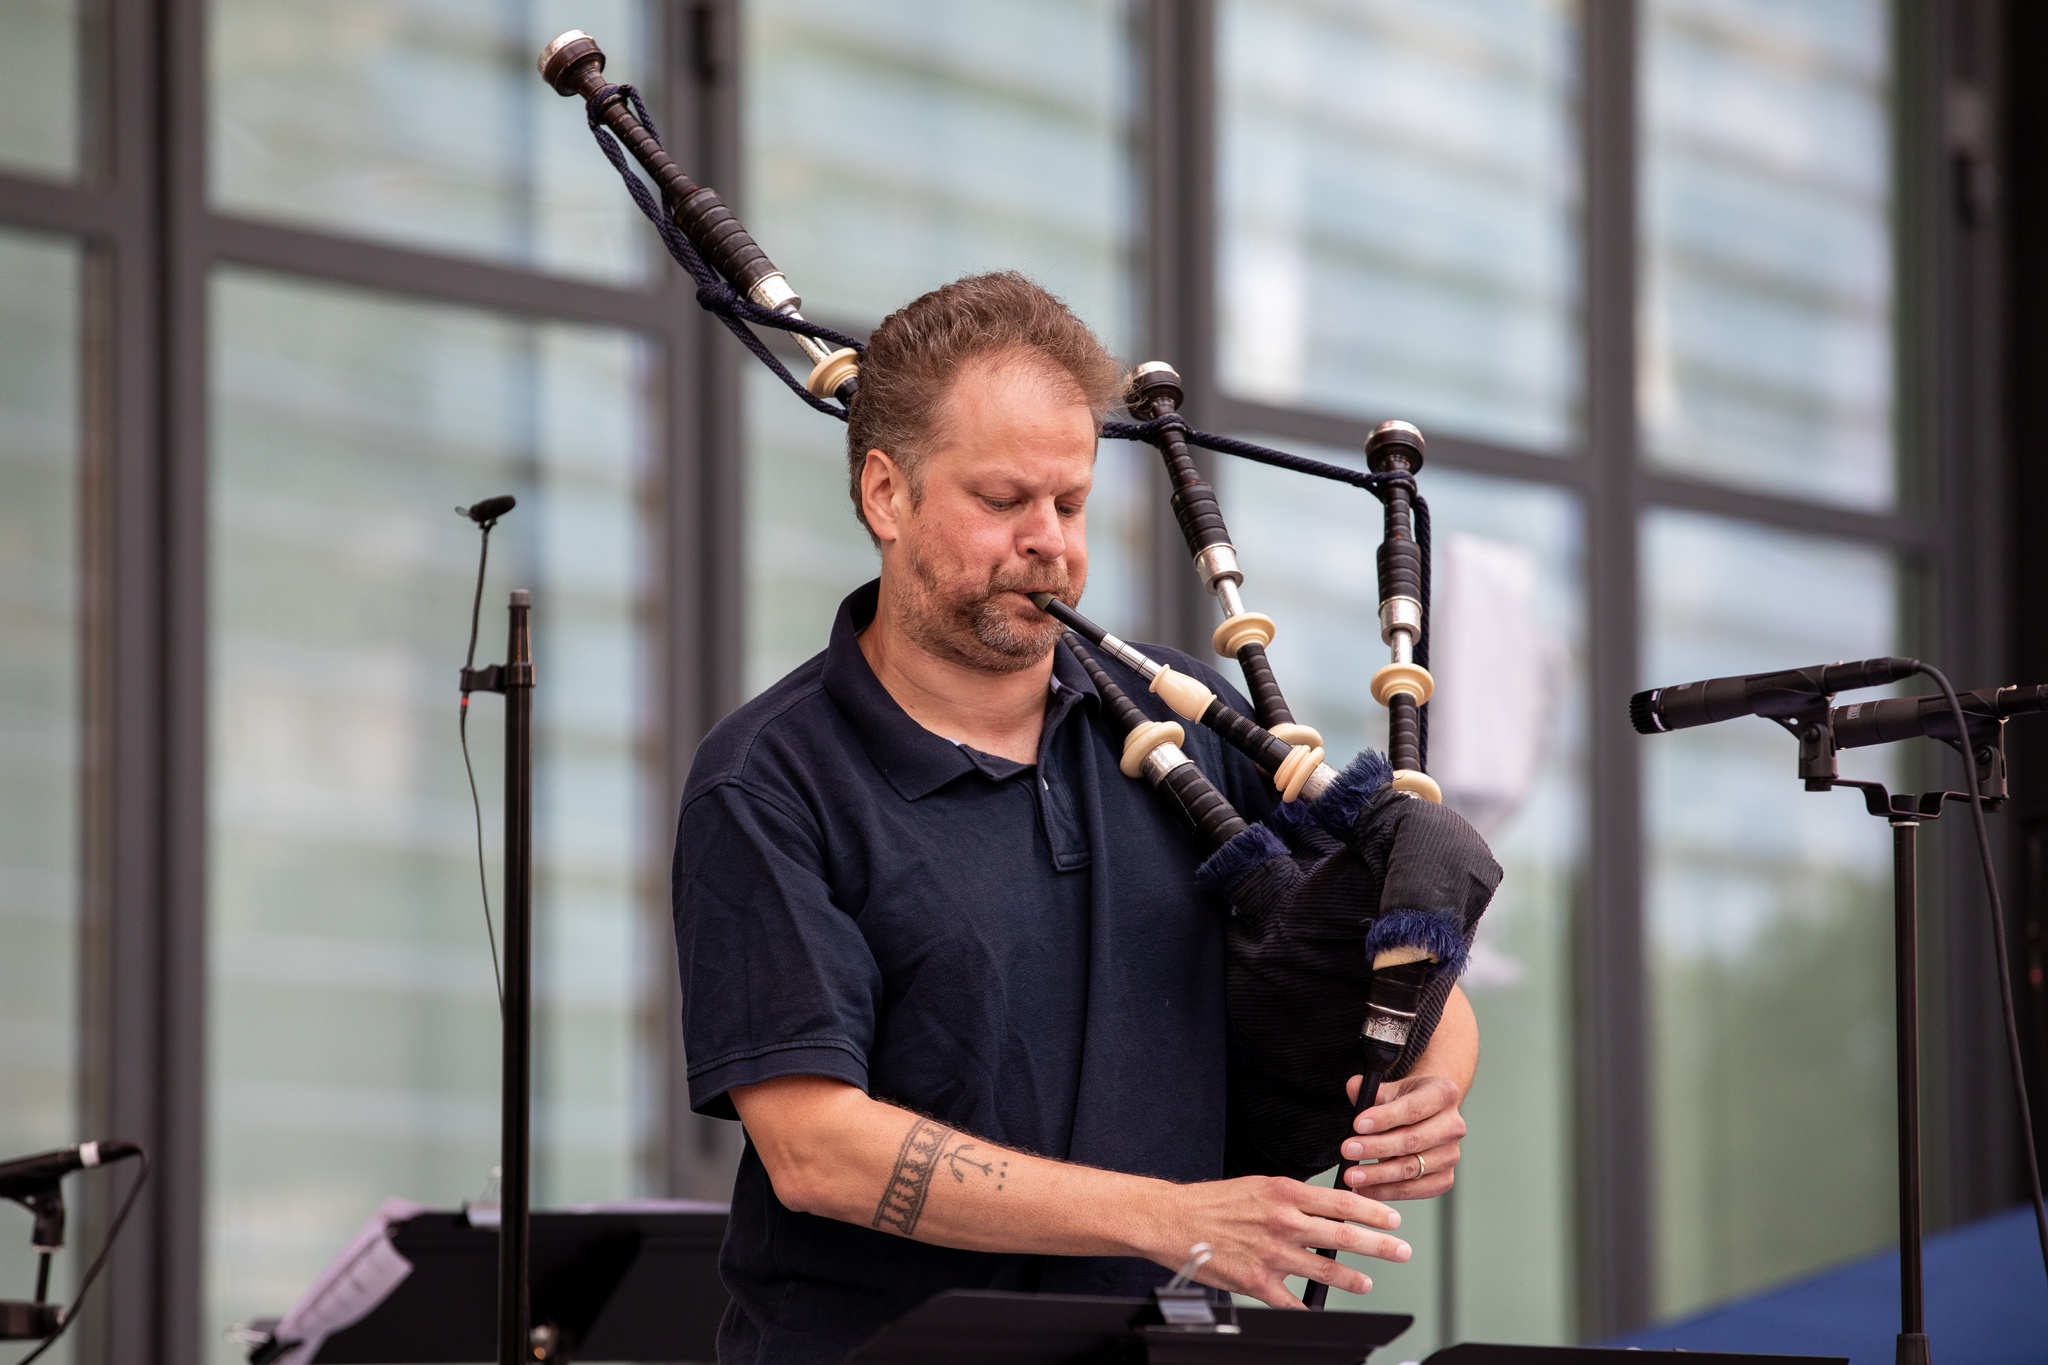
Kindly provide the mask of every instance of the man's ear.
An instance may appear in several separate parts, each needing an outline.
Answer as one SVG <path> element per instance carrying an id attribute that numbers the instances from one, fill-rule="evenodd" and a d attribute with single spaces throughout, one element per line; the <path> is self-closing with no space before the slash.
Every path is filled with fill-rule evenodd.
<path id="1" fill-rule="evenodd" d="M 878 449 L 870 449 L 866 454 L 861 476 L 862 509 L 869 527 L 878 540 L 886 543 L 898 540 L 902 534 L 901 521 L 911 502 L 906 474 L 890 455 Z"/>

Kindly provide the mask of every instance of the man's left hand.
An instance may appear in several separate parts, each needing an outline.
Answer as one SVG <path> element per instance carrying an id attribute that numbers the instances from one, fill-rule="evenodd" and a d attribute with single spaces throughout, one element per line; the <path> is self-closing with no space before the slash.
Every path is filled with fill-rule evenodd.
<path id="1" fill-rule="evenodd" d="M 1451 1188 L 1466 1126 L 1459 1109 L 1461 1094 L 1456 1082 L 1442 1076 L 1418 1075 L 1380 1085 L 1375 1105 L 1357 1117 L 1357 1135 L 1346 1139 L 1341 1148 L 1343 1159 L 1370 1163 L 1351 1167 L 1345 1174 L 1346 1187 L 1381 1201 L 1433 1198 Z M 1351 1077 L 1347 1091 L 1355 1104 L 1361 1077 Z"/>

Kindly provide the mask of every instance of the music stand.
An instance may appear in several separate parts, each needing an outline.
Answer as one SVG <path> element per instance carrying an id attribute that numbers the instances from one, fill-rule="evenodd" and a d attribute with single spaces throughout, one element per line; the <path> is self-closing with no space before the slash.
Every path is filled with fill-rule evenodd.
<path id="1" fill-rule="evenodd" d="M 714 1361 L 717 1327 L 728 1299 L 716 1267 L 726 1221 L 725 1213 L 629 1209 L 532 1213 L 531 1272 L 533 1323 L 553 1332 L 549 1355 L 532 1357 L 561 1363 L 574 1359 L 686 1361 Z M 397 1223 L 391 1230 L 391 1244 L 413 1269 L 367 1316 L 327 1337 L 313 1360 L 320 1365 L 402 1365 L 409 1362 L 488 1362 L 497 1360 L 499 1228 L 473 1225 L 464 1213 L 433 1211 Z M 251 1352 L 252 1363 L 281 1358 L 291 1343 L 273 1342 Z"/>
<path id="2" fill-rule="evenodd" d="M 1422 1365 L 1649 1365 L 1661 1358 L 1675 1365 L 1848 1365 L 1848 1358 L 1744 1353 L 1729 1353 L 1584 1347 L 1530 1346 L 1478 1343 L 1462 1343 L 1435 1351 Z"/>
<path id="3" fill-rule="evenodd" d="M 1237 1361 L 1276 1365 L 1358 1365 L 1371 1351 L 1397 1338 L 1414 1320 L 1408 1315 L 1340 1312 L 1319 1314 L 1258 1308 L 1236 1310 L 1237 1333 L 1181 1330 L 1162 1326 L 1158 1308 L 1150 1299 L 954 1290 L 942 1293 L 892 1322 L 847 1358 L 846 1365 L 1065 1365 L 1078 1360 L 1128 1361 L 1133 1365 L 1234 1365 Z"/>

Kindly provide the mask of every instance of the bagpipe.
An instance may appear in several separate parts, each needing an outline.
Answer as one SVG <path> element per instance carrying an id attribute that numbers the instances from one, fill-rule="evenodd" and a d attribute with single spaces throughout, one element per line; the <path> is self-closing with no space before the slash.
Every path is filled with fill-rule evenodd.
<path id="1" fill-rule="evenodd" d="M 1400 1078 L 1425 1048 L 1502 872 L 1478 834 L 1448 807 L 1427 771 L 1430 513 L 1415 484 L 1426 454 L 1422 433 L 1404 421 L 1381 422 L 1364 441 L 1364 472 L 1193 429 L 1181 415 L 1181 378 L 1167 362 L 1148 361 L 1133 371 L 1125 401 L 1133 422 L 1104 422 L 1102 437 L 1148 442 L 1162 455 L 1176 518 L 1201 583 L 1223 611 L 1211 645 L 1240 665 L 1253 714 L 1243 715 L 1198 679 L 1153 660 L 1048 593 L 1032 600 L 1068 629 L 1061 642 L 1082 663 L 1124 739 L 1120 770 L 1158 789 L 1205 847 L 1199 882 L 1230 904 L 1228 993 L 1232 1039 L 1230 1168 L 1307 1177 L 1331 1167 L 1358 1111 L 1372 1105 L 1380 1080 Z M 1327 763 L 1321 736 L 1293 717 L 1267 655 L 1276 624 L 1244 604 L 1244 574 L 1215 495 L 1194 459 L 1196 447 L 1362 487 L 1382 502 L 1385 522 L 1377 559 L 1380 633 L 1391 654 L 1369 685 L 1390 716 L 1388 754 L 1363 753 L 1340 773 Z M 605 79 L 605 55 L 589 35 L 572 29 L 540 54 L 540 75 L 561 95 L 582 98 L 593 135 L 676 260 L 697 283 L 697 299 L 806 403 L 843 421 L 858 398 L 862 342 L 802 317 L 800 296 L 715 191 L 692 180 L 669 157 L 636 90 Z M 1264 822 L 1248 823 L 1186 754 L 1181 724 L 1149 718 L 1095 653 L 1125 668 L 1186 722 L 1207 726 L 1271 777 L 1281 804 Z M 752 328 L 786 331 L 814 365 L 799 381 Z M 1344 1095 L 1349 1076 L 1364 1073 L 1356 1107 Z"/>

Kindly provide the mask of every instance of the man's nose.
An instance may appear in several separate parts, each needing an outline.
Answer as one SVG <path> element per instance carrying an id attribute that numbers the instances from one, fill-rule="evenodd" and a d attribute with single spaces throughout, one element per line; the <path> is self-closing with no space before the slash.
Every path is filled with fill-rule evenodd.
<path id="1" fill-rule="evenodd" d="M 1017 549 L 1022 556 L 1050 561 L 1060 559 L 1066 552 L 1065 530 L 1054 499 L 1033 499 L 1018 536 Z"/>

